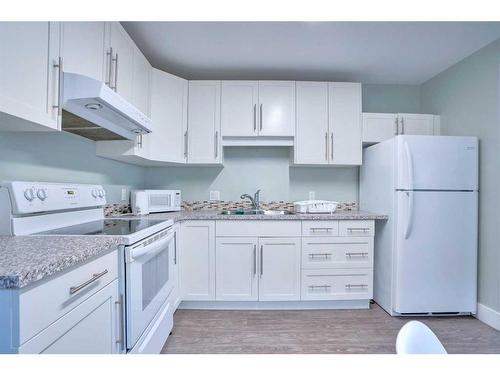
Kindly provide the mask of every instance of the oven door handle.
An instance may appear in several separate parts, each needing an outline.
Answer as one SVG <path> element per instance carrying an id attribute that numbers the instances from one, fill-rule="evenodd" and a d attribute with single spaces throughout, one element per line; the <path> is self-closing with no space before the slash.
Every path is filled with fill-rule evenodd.
<path id="1" fill-rule="evenodd" d="M 175 232 L 173 232 L 164 238 L 144 247 L 135 249 L 131 249 L 127 258 L 128 262 L 132 262 L 138 258 L 146 255 L 153 256 L 160 252 L 164 249 L 165 245 L 172 241 L 174 237 Z"/>

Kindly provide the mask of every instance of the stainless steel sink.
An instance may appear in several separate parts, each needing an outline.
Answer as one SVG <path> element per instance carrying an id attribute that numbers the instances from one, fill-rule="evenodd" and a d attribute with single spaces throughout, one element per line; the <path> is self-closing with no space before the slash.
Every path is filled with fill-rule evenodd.
<path id="1" fill-rule="evenodd" d="M 290 211 L 286 210 L 264 210 L 258 209 L 260 210 L 250 209 L 236 209 L 232 210 L 224 210 L 219 213 L 222 215 L 293 215 L 294 213 Z"/>

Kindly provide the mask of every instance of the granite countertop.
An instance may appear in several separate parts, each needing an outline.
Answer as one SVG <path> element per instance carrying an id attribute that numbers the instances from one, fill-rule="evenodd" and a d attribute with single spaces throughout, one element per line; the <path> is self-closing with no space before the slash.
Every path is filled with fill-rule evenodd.
<path id="1" fill-rule="evenodd" d="M 147 217 L 158 219 L 171 219 L 175 222 L 187 220 L 387 220 L 389 215 L 378 214 L 362 211 L 337 211 L 331 214 L 304 214 L 282 215 L 221 215 L 219 210 L 214 211 L 208 210 L 190 211 L 184 211 L 175 212 L 157 213 L 148 215 Z M 125 215 L 130 217 L 133 215 Z"/>
<path id="2" fill-rule="evenodd" d="M 117 236 L 0 236 L 0 289 L 22 288 L 76 265 L 83 263 L 95 256 L 103 255 L 112 250 L 116 250 L 121 241 L 121 237 Z"/>

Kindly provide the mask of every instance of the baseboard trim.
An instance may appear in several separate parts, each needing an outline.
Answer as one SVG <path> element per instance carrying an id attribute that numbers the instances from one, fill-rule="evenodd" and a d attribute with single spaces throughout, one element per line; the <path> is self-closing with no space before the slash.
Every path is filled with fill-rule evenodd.
<path id="1" fill-rule="evenodd" d="M 369 309 L 369 300 L 351 300 L 347 301 L 293 301 L 271 302 L 263 302 L 259 301 L 253 302 L 229 301 L 184 301 L 179 305 L 179 309 L 192 309 L 215 310 L 293 310 L 346 309 Z"/>
<path id="2" fill-rule="evenodd" d="M 478 303 L 477 306 L 477 312 L 475 316 L 477 319 L 490 326 L 495 329 L 500 331 L 500 312 L 493 309 L 482 304 Z"/>

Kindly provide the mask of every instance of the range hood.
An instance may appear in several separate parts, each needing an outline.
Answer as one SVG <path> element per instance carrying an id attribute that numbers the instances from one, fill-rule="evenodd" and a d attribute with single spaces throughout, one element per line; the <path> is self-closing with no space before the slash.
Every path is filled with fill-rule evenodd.
<path id="1" fill-rule="evenodd" d="M 62 130 L 69 132 L 94 140 L 134 140 L 138 134 L 146 134 L 151 132 L 151 120 L 139 110 L 102 82 L 84 75 L 72 73 L 64 73 L 63 82 L 63 99 Z"/>

